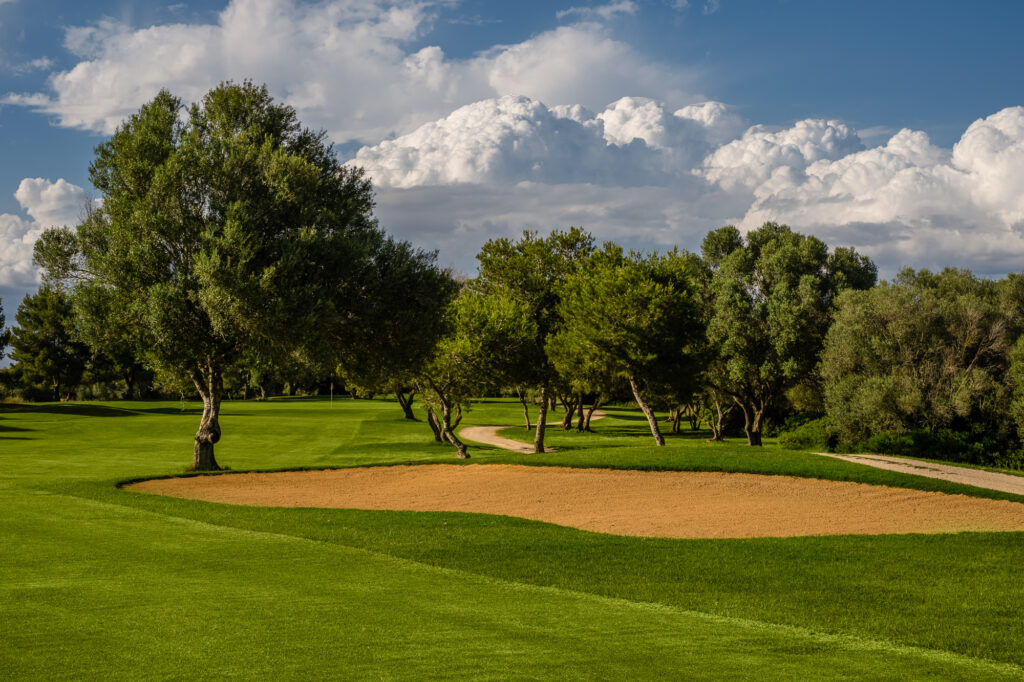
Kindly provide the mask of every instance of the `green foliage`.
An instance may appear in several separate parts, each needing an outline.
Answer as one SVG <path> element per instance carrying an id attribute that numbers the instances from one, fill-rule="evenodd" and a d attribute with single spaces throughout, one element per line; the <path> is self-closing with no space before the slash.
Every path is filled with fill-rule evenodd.
<path id="1" fill-rule="evenodd" d="M 898 442 L 902 434 L 923 429 L 933 434 L 944 428 L 971 433 L 976 441 L 985 438 L 1006 445 L 1014 435 L 1006 417 L 1008 352 L 1011 341 L 1008 321 L 1000 301 L 999 286 L 965 271 L 949 269 L 937 274 L 902 270 L 896 279 L 867 291 L 849 291 L 840 296 L 835 321 L 827 337 L 822 360 L 826 408 L 834 426 L 844 441 L 857 444 L 890 432 Z"/>
<path id="2" fill-rule="evenodd" d="M 318 355 L 339 337 L 356 338 L 351 321 L 362 302 L 363 272 L 385 240 L 371 214 L 373 204 L 371 187 L 361 170 L 340 164 L 326 135 L 300 127 L 293 108 L 273 102 L 265 86 L 224 83 L 193 104 L 183 118 L 181 101 L 164 90 L 123 123 L 109 140 L 98 146 L 89 177 L 104 201 L 75 229 L 50 230 L 39 243 L 35 259 L 46 269 L 48 278 L 74 282 L 81 316 L 94 319 L 85 329 L 123 329 L 139 356 L 170 385 L 191 381 L 207 403 L 196 442 L 196 467 L 216 468 L 212 448 L 221 436 L 217 418 L 225 375 L 251 354 L 288 353 L 301 346 Z"/>
<path id="3" fill-rule="evenodd" d="M 835 452 L 838 445 L 838 439 L 831 428 L 828 417 L 819 417 L 788 428 L 779 435 L 779 445 L 786 449 Z"/>
<path id="4" fill-rule="evenodd" d="M 381 392 L 401 391 L 414 384 L 416 375 L 422 370 L 446 329 L 446 310 L 457 292 L 458 286 L 451 273 L 436 266 L 436 252 L 425 252 L 402 242 L 386 239 L 375 250 L 358 279 L 363 285 L 358 292 L 358 302 L 349 301 L 347 306 L 352 314 L 335 328 L 336 336 L 326 350 L 339 366 L 347 384 Z"/>
<path id="5" fill-rule="evenodd" d="M 830 254 L 822 240 L 793 232 L 789 227 L 768 222 L 742 239 L 734 228 L 724 228 L 708 235 L 704 245 L 704 259 L 714 270 L 707 297 L 712 307 L 707 333 L 716 371 L 710 382 L 733 398 L 744 412 L 749 442 L 759 444 L 763 417 L 777 407 L 786 390 L 812 377 L 831 317 L 833 299 L 843 287 L 873 285 L 875 274 L 874 264 L 847 248 Z"/>
<path id="6" fill-rule="evenodd" d="M 5 325 L 6 320 L 3 311 L 2 304 L 0 304 L 0 349 L 4 348 L 9 344 L 11 332 Z"/>
<path id="7" fill-rule="evenodd" d="M 90 359 L 89 349 L 77 338 L 71 302 L 66 292 L 52 286 L 43 286 L 34 294 L 26 295 L 16 314 L 17 327 L 12 330 L 11 339 L 12 351 L 10 355 L 15 364 L 14 368 L 23 386 L 40 389 L 54 399 L 66 399 L 72 395 L 82 378 Z"/>
<path id="8" fill-rule="evenodd" d="M 920 429 L 897 434 L 890 432 L 873 433 L 863 444 L 863 449 L 873 453 L 889 454 L 965 463 L 1011 469 L 1024 469 L 1024 450 L 1006 451 L 1002 444 L 992 439 L 979 439 L 968 432 L 939 429 L 935 432 Z"/>
<path id="9" fill-rule="evenodd" d="M 575 367 L 582 368 L 584 375 L 606 372 L 609 376 L 635 379 L 647 392 L 685 394 L 693 391 L 692 382 L 699 368 L 698 345 L 703 333 L 692 284 L 693 259 L 688 254 L 674 251 L 663 254 L 624 253 L 617 245 L 608 243 L 565 280 L 558 312 L 566 324 L 548 343 L 548 353 L 557 359 L 556 365 L 563 375 L 571 376 Z"/>
<path id="10" fill-rule="evenodd" d="M 524 232 L 522 237 L 514 242 L 506 238 L 487 241 L 478 256 L 480 275 L 469 283 L 469 287 L 483 296 L 513 299 L 524 309 L 534 336 L 531 344 L 519 346 L 517 353 L 506 353 L 492 358 L 505 366 L 500 370 L 510 384 L 537 385 L 549 383 L 556 373 L 545 351 L 549 338 L 561 329 L 562 321 L 558 307 L 562 283 L 594 249 L 592 236 L 580 229 L 574 227 L 566 231 L 555 230 L 546 238 L 539 237 L 536 232 Z"/>

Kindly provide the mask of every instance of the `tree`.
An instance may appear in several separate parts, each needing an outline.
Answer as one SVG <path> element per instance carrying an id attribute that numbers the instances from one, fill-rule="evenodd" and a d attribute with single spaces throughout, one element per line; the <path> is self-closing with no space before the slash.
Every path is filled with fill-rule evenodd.
<path id="1" fill-rule="evenodd" d="M 535 336 L 530 343 L 520 348 L 518 356 L 507 352 L 503 355 L 505 366 L 501 371 L 511 385 L 540 387 L 540 407 L 534 441 L 535 452 L 543 453 L 547 411 L 556 371 L 546 352 L 547 340 L 560 329 L 561 319 L 558 309 L 560 284 L 594 248 L 593 237 L 581 229 L 573 227 L 566 231 L 555 230 L 545 239 L 532 232 L 525 232 L 518 241 L 500 239 L 488 241 L 478 255 L 479 276 L 468 284 L 470 288 L 485 296 L 511 296 L 526 310 Z"/>
<path id="2" fill-rule="evenodd" d="M 979 279 L 966 270 L 947 269 L 940 273 L 905 269 L 892 281 L 866 291 L 847 291 L 840 296 L 835 320 L 827 336 L 822 359 L 826 409 L 833 427 L 846 442 L 861 443 L 876 433 L 889 432 L 899 435 L 912 430 L 952 428 L 1006 440 L 1012 434 L 1004 407 L 1011 402 L 1006 385 L 1014 332 L 997 283 Z"/>
<path id="3" fill-rule="evenodd" d="M 655 442 L 661 447 L 664 441 L 649 402 L 650 395 L 671 390 L 683 383 L 692 382 L 698 373 L 700 359 L 697 350 L 703 333 L 691 281 L 691 264 L 687 254 L 674 251 L 664 254 L 624 253 L 617 245 L 607 243 L 564 281 L 558 311 L 565 323 L 563 329 L 551 339 L 550 345 L 560 348 L 563 365 L 567 361 L 564 355 L 575 356 L 578 365 L 603 367 L 628 381 L 635 400 L 647 418 Z"/>
<path id="4" fill-rule="evenodd" d="M 6 320 L 3 311 L 2 304 L 0 304 L 0 353 L 10 343 L 11 330 L 5 326 Z"/>
<path id="5" fill-rule="evenodd" d="M 77 339 L 74 327 L 74 316 L 70 300 L 66 293 L 52 286 L 43 286 L 34 294 L 26 295 L 16 314 L 17 327 L 11 333 L 12 350 L 10 357 L 14 360 L 16 372 L 26 386 L 37 386 L 51 393 L 54 400 L 68 399 L 80 381 L 89 361 L 89 351 L 87 346 Z"/>
<path id="6" fill-rule="evenodd" d="M 137 331 L 139 357 L 165 377 L 189 380 L 203 399 L 203 415 L 195 438 L 193 469 L 218 470 L 213 448 L 221 436 L 219 417 L 225 371 L 234 366 L 246 350 L 280 354 L 301 345 L 322 347 L 328 343 L 324 329 L 337 330 L 362 284 L 356 277 L 383 239 L 372 214 L 372 188 L 361 170 L 341 165 L 324 134 L 301 128 L 293 108 L 273 102 L 265 86 L 226 83 L 210 91 L 182 117 L 182 102 L 164 90 L 123 123 L 110 139 L 97 147 L 89 178 L 104 200 L 76 229 L 49 230 L 38 243 L 35 257 L 51 277 L 76 282 L 75 296 L 108 298 L 107 311 Z"/>
<path id="7" fill-rule="evenodd" d="M 430 360 L 417 377 L 417 382 L 427 408 L 428 421 L 438 442 L 449 442 L 456 447 L 458 458 L 469 458 L 467 447 L 453 433 L 462 417 L 462 408 L 468 405 L 469 399 L 488 387 L 501 384 L 502 370 L 497 358 L 506 353 L 517 354 L 523 345 L 530 343 L 536 338 L 529 312 L 521 302 L 507 295 L 486 296 L 465 287 L 445 311 L 444 320 L 447 331 L 437 344 Z"/>
<path id="8" fill-rule="evenodd" d="M 748 444 L 760 445 L 764 418 L 779 402 L 786 390 L 813 375 L 830 321 L 835 297 L 843 288 L 872 286 L 877 275 L 873 263 L 849 248 L 830 253 L 826 245 L 815 237 L 798 234 L 786 226 L 768 222 L 743 238 L 733 226 L 710 232 L 701 248 L 705 260 L 712 271 L 708 297 L 711 307 L 707 338 L 716 372 L 708 378 L 717 390 L 729 395 L 743 413 Z"/>
<path id="9" fill-rule="evenodd" d="M 427 362 L 445 330 L 445 311 L 457 292 L 458 286 L 450 271 L 436 267 L 436 252 L 424 252 L 405 243 L 389 239 L 384 241 L 374 255 L 361 279 L 365 282 L 358 305 L 353 305 L 356 317 L 345 320 L 336 329 L 337 335 L 331 347 L 337 354 L 336 361 L 347 384 L 366 390 L 394 393 L 407 419 L 414 419 L 412 403 L 415 392 L 415 378 Z"/>

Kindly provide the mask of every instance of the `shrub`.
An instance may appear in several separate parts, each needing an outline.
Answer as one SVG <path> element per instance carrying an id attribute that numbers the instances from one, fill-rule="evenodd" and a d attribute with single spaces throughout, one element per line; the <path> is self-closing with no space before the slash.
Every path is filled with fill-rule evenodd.
<path id="1" fill-rule="evenodd" d="M 821 417 L 803 423 L 789 430 L 784 431 L 779 438 L 780 445 L 785 448 L 799 450 L 823 450 L 834 453 L 838 444 L 838 439 L 832 431 L 827 417 Z"/>

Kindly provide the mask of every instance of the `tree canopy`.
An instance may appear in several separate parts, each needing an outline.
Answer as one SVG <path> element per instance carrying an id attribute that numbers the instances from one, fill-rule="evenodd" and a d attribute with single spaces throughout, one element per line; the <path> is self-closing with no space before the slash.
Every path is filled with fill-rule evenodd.
<path id="1" fill-rule="evenodd" d="M 733 399 L 743 413 L 748 441 L 752 446 L 761 444 L 763 419 L 778 403 L 786 390 L 808 377 L 815 370 L 837 292 L 849 286 L 873 286 L 876 276 L 874 264 L 849 249 L 831 253 L 821 240 L 794 232 L 788 226 L 768 223 L 742 237 L 734 227 L 726 227 L 709 234 L 702 248 L 705 259 L 714 269 L 710 285 L 711 316 L 708 325 L 708 340 L 721 370 L 710 381 Z"/>
<path id="2" fill-rule="evenodd" d="M 300 127 L 293 108 L 274 102 L 264 86 L 223 83 L 186 110 L 179 99 L 164 90 L 124 122 L 109 140 L 100 144 L 90 168 L 90 179 L 103 200 L 76 229 L 49 230 L 37 244 L 36 257 L 51 278 L 73 282 L 84 314 L 94 310 L 134 330 L 138 352 L 159 373 L 190 381 L 203 399 L 204 412 L 195 441 L 193 467 L 203 470 L 218 469 L 213 447 L 220 438 L 219 412 L 225 374 L 248 348 L 284 351 L 325 342 L 326 329 L 336 331 L 363 285 L 358 276 L 384 239 L 372 215 L 373 201 L 370 183 L 359 169 L 341 165 L 324 134 Z"/>

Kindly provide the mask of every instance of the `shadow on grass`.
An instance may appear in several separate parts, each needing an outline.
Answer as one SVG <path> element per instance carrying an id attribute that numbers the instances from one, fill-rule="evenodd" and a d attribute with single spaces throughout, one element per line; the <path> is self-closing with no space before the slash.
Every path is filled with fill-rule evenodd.
<path id="1" fill-rule="evenodd" d="M 124 408 L 117 408 L 99 405 L 68 403 L 39 404 L 29 403 L 19 403 L 17 404 L 7 404 L 0 407 L 0 414 L 7 413 L 33 413 L 67 415 L 94 417 L 119 417 L 138 416 L 143 411 Z"/>

